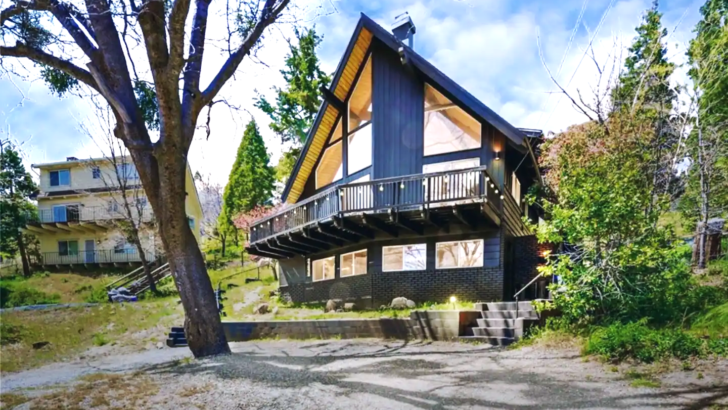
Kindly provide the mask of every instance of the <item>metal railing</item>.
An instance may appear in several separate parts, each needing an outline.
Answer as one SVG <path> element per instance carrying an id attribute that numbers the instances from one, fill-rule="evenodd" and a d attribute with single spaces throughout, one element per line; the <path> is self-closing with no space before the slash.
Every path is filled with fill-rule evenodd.
<path id="1" fill-rule="evenodd" d="M 65 209 L 58 207 L 54 209 L 38 209 L 38 222 L 45 223 L 87 222 L 110 220 L 128 219 L 126 211 L 119 205 L 117 210 L 99 206 L 66 206 Z M 135 206 L 132 206 L 132 217 L 145 222 L 153 220 L 153 212 L 150 206 L 143 207 L 140 215 Z"/>
<path id="2" fill-rule="evenodd" d="M 390 209 L 405 210 L 445 206 L 469 200 L 491 202 L 497 209 L 501 209 L 503 191 L 501 185 L 497 187 L 484 166 L 469 169 L 403 176 L 335 186 L 301 202 L 292 207 L 256 222 L 252 225 L 249 242 L 254 243 L 278 234 L 301 228 L 333 216 L 350 213 L 371 212 Z"/>
<path id="3" fill-rule="evenodd" d="M 41 264 L 47 265 L 93 264 L 102 263 L 119 263 L 142 262 L 137 249 L 126 248 L 118 250 L 104 250 L 82 251 L 52 252 L 46 252 L 41 254 Z M 146 253 L 148 258 L 153 259 L 153 253 Z"/>

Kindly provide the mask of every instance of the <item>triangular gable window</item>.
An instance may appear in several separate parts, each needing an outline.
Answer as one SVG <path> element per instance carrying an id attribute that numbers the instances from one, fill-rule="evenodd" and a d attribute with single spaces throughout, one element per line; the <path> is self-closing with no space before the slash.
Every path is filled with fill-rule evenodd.
<path id="1" fill-rule="evenodd" d="M 372 58 L 370 55 L 367 60 L 348 103 L 349 110 L 348 131 L 348 174 L 350 175 L 372 165 L 372 128 L 371 124 L 372 116 L 372 71 L 371 62 Z"/>
<path id="2" fill-rule="evenodd" d="M 336 128 L 330 138 L 328 148 L 325 149 L 321 159 L 316 169 L 315 182 L 316 189 L 326 186 L 342 178 L 343 174 L 342 155 L 342 120 L 338 119 Z"/>
<path id="3" fill-rule="evenodd" d="M 481 124 L 429 84 L 425 84 L 425 95 L 424 142 L 424 155 L 427 156 L 474 149 L 481 147 Z"/>

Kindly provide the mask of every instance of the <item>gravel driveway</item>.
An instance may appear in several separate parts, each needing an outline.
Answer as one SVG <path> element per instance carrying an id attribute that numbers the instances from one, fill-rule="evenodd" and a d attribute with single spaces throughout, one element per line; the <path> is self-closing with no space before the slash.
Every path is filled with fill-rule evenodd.
<path id="1" fill-rule="evenodd" d="M 93 371 L 112 372 L 139 370 L 160 385 L 160 391 L 150 403 L 150 408 L 273 409 L 495 409 L 599 408 L 606 409 L 669 408 L 728 408 L 728 364 L 724 361 L 701 365 L 700 371 L 677 371 L 663 375 L 661 388 L 632 388 L 623 373 L 610 371 L 608 366 L 592 361 L 584 362 L 577 351 L 527 348 L 511 351 L 480 345 L 438 342 L 432 343 L 368 340 L 329 340 L 325 341 L 269 341 L 230 344 L 234 353 L 228 356 L 185 363 L 176 360 L 188 354 L 187 349 L 161 349 L 133 355 L 115 356 L 87 362 L 58 364 L 35 370 L 2 376 L 2 392 L 68 382 L 81 375 Z"/>

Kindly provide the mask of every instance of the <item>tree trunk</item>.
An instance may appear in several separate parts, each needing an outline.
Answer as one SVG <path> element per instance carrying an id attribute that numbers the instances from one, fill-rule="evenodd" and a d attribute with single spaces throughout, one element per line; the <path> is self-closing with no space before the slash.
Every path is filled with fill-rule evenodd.
<path id="1" fill-rule="evenodd" d="M 146 255 L 139 239 L 138 232 L 137 230 L 135 238 L 135 244 L 137 248 L 142 265 L 144 273 L 149 283 L 149 289 L 153 294 L 158 295 L 159 293 L 149 265 L 146 258 Z"/>
<path id="2" fill-rule="evenodd" d="M 700 213 L 701 219 L 698 225 L 699 229 L 699 239 L 697 244 L 698 248 L 698 261 L 697 265 L 698 269 L 705 269 L 706 265 L 706 253 L 707 237 L 709 213 L 709 188 L 707 179 L 705 173 L 705 162 L 703 148 L 702 130 L 700 124 L 700 115 L 696 116 L 696 124 L 698 131 L 698 168 L 700 179 Z"/>
<path id="3" fill-rule="evenodd" d="M 270 264 L 271 270 L 275 281 L 278 281 L 277 267 L 277 263 L 272 260 L 271 259 Z"/>
<path id="4" fill-rule="evenodd" d="M 18 232 L 17 241 L 18 249 L 20 254 L 24 277 L 29 277 L 31 274 L 30 264 L 27 255 L 23 238 L 23 234 L 20 232 Z"/>
<path id="5" fill-rule="evenodd" d="M 161 154 L 157 156 L 159 171 L 158 195 L 152 195 L 151 202 L 158 219 L 162 241 L 185 312 L 185 333 L 189 348 L 197 358 L 230 352 L 221 322 L 211 282 L 206 270 L 204 258 L 188 223 L 185 208 L 185 188 L 186 162 L 177 160 L 172 153 L 168 160 L 166 155 Z"/>
<path id="6" fill-rule="evenodd" d="M 221 241 L 222 245 L 221 252 L 223 258 L 225 257 L 226 249 L 226 236 L 221 236 L 222 240 Z"/>

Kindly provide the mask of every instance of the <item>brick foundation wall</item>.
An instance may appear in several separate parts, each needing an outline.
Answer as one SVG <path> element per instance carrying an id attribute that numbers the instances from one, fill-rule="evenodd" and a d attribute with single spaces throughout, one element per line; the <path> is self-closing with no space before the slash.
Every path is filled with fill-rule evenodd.
<path id="1" fill-rule="evenodd" d="M 536 236 L 524 236 L 522 237 L 516 237 L 512 239 L 514 248 L 513 271 L 515 283 L 515 287 L 514 291 L 516 291 L 526 284 L 538 274 L 537 267 L 540 262 L 539 245 Z"/>
<path id="2" fill-rule="evenodd" d="M 330 299 L 352 302 L 359 304 L 361 308 L 371 308 L 372 282 L 370 275 L 359 275 L 350 277 L 336 279 L 317 282 L 290 284 L 280 287 L 281 297 L 285 300 L 299 303 L 304 302 L 319 302 L 324 303 Z"/>

